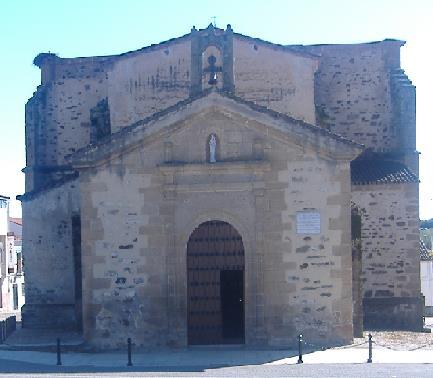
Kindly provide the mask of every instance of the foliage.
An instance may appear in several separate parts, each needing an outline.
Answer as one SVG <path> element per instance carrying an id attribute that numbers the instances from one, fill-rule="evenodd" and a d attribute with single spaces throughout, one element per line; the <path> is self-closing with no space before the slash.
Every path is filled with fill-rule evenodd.
<path id="1" fill-rule="evenodd" d="M 426 220 L 421 220 L 420 225 L 421 228 L 424 228 L 429 229 L 433 228 L 433 217 L 432 219 Z"/>

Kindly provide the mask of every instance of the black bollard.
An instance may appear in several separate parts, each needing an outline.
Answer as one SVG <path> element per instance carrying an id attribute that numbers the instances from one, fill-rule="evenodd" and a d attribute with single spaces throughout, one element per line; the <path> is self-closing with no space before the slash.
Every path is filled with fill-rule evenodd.
<path id="1" fill-rule="evenodd" d="M 372 363 L 372 343 L 373 343 L 372 339 L 372 335 L 370 333 L 368 336 L 369 341 L 368 339 L 369 347 L 369 356 L 367 362 L 368 363 Z"/>
<path id="2" fill-rule="evenodd" d="M 132 362 L 131 351 L 131 338 L 129 338 L 127 339 L 128 351 L 128 361 L 127 366 L 133 366 Z"/>
<path id="3" fill-rule="evenodd" d="M 297 363 L 300 364 L 304 363 L 303 362 L 302 355 L 302 346 L 303 338 L 301 333 L 298 337 L 298 355 L 299 355 Z"/>
<path id="4" fill-rule="evenodd" d="M 57 338 L 57 365 L 62 365 L 61 358 L 60 340 L 60 338 Z"/>

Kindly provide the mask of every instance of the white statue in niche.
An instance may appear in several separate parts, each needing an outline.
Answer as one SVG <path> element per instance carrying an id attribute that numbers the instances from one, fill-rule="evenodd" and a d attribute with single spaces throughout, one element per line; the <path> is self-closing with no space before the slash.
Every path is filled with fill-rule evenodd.
<path id="1" fill-rule="evenodd" d="M 217 140 L 214 134 L 212 134 L 209 140 L 209 162 L 212 163 L 216 163 L 216 154 Z"/>

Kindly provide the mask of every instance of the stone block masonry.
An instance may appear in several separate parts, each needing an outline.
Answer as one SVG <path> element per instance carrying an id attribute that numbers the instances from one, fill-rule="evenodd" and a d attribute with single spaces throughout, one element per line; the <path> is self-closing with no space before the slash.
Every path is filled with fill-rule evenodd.
<path id="1" fill-rule="evenodd" d="M 206 341 L 244 342 L 248 345 L 289 346 L 301 332 L 313 343 L 327 345 L 351 342 L 354 332 L 362 333 L 362 325 L 420 329 L 422 318 L 418 261 L 418 155 L 415 149 L 415 89 L 400 67 L 400 49 L 405 42 L 395 40 L 349 45 L 283 46 L 235 33 L 229 24 L 225 30 L 209 26 L 174 39 L 122 54 L 104 57 L 66 58 L 43 52 L 33 61 L 41 70 L 41 84 L 26 105 L 26 192 L 23 197 L 24 234 L 23 247 L 27 278 L 27 301 L 22 320 L 25 327 L 81 328 L 88 344 L 100 348 L 122 347 L 129 336 L 140 347 L 187 346 L 190 335 L 204 333 Z M 208 261 L 199 267 L 213 270 L 189 279 L 187 248 L 190 236 L 204 223 L 229 224 L 242 239 L 244 263 L 236 268 L 210 264 L 215 245 L 204 247 L 195 257 Z M 217 286 L 231 269 L 239 295 L 237 316 L 245 331 L 240 339 L 229 338 L 231 324 L 215 319 L 225 306 L 224 291 Z M 231 243 L 221 235 L 209 235 L 196 243 Z M 351 211 L 357 209 L 360 222 L 356 236 L 351 229 Z"/>
<path id="2" fill-rule="evenodd" d="M 361 219 L 362 251 L 362 281 L 365 317 L 365 326 L 375 328 L 403 328 L 413 330 L 422 330 L 422 319 L 419 315 L 423 307 L 420 291 L 419 236 L 418 183 L 413 184 L 373 185 L 354 186 L 352 198 L 354 202 L 363 212 Z"/>

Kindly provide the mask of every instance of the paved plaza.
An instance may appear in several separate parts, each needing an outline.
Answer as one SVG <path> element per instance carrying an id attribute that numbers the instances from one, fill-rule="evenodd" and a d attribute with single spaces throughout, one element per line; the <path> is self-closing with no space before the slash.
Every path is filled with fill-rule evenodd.
<path id="1" fill-rule="evenodd" d="M 41 374 L 47 376 L 99 376 L 103 377 L 144 376 L 193 377 L 197 376 L 212 377 L 252 376 L 275 377 L 359 377 L 364 375 L 370 377 L 433 377 L 433 335 L 429 333 L 401 332 L 372 332 L 374 343 L 371 364 L 367 362 L 369 352 L 367 333 L 351 345 L 319 350 L 306 341 L 303 345 L 303 364 L 298 364 L 298 350 L 249 349 L 242 346 L 193 347 L 177 350 L 132 350 L 132 366 L 127 366 L 127 351 L 97 352 L 86 351 L 80 344 L 80 336 L 73 333 L 64 333 L 61 360 L 62 365 L 58 367 L 54 332 L 19 330 L 8 339 L 6 344 L 0 346 L 0 376 L 37 376 Z M 430 328 L 433 324 L 433 318 L 427 318 L 426 327 Z"/>

